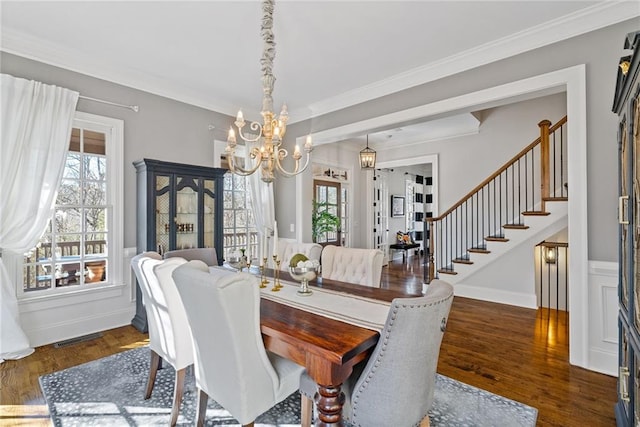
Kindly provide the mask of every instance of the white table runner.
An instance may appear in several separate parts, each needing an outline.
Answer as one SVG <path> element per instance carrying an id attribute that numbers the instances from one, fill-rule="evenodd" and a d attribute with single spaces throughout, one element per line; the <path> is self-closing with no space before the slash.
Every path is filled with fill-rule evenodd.
<path id="1" fill-rule="evenodd" d="M 389 310 L 390 302 L 377 300 L 325 289 L 313 288 L 313 294 L 308 296 L 302 296 L 296 293 L 300 288 L 300 283 L 281 280 L 282 288 L 277 292 L 270 291 L 273 287 L 273 278 L 270 278 L 270 282 L 267 287 L 261 289 L 261 297 L 279 303 L 309 312 L 369 329 L 379 332 L 384 328 Z M 230 271 L 223 267 L 210 267 L 210 271 L 217 270 Z"/>

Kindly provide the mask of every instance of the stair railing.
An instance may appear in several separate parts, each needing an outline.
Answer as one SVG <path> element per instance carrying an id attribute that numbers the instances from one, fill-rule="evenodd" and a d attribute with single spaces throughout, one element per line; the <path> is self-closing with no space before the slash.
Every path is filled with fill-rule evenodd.
<path id="1" fill-rule="evenodd" d="M 545 215 L 545 202 L 557 200 L 567 200 L 567 184 L 566 127 L 567 117 L 565 116 L 552 126 L 549 120 L 539 122 L 540 136 L 438 217 L 426 218 L 426 232 L 429 237 L 429 252 L 426 258 L 425 279 L 427 284 L 441 273 L 456 274 L 454 264 L 471 264 L 469 253 L 488 253 L 486 241 L 506 241 L 504 229 L 525 229 L 524 216 L 529 215 Z"/>

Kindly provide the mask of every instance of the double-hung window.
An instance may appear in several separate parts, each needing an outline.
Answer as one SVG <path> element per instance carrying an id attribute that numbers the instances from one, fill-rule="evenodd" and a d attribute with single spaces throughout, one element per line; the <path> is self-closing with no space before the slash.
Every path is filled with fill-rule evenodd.
<path id="1" fill-rule="evenodd" d="M 18 292 L 25 298 L 36 294 L 61 293 L 122 282 L 122 202 L 123 198 L 122 173 L 122 121 L 78 112 L 75 116 L 65 165 L 56 199 L 54 212 L 45 231 L 37 245 L 25 255 L 22 270 L 22 280 Z"/>
<path id="2" fill-rule="evenodd" d="M 255 223 L 249 190 L 249 181 L 247 177 L 227 172 L 224 176 L 224 249 L 225 257 L 232 252 L 239 250 L 244 250 L 247 256 L 254 258 L 258 256 L 258 235 L 256 230 Z"/>

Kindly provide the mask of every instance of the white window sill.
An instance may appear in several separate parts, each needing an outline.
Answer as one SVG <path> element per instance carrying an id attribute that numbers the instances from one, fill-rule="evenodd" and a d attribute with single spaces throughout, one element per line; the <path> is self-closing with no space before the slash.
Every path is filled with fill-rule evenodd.
<path id="1" fill-rule="evenodd" d="M 128 285 L 123 283 L 117 284 L 106 284 L 97 285 L 83 285 L 74 290 L 65 289 L 56 293 L 56 289 L 50 292 L 44 291 L 38 291 L 42 293 L 38 295 L 31 294 L 27 296 L 23 295 L 18 301 L 19 307 L 22 313 L 47 309 L 54 307 L 60 307 L 91 302 L 98 300 L 118 297 L 127 294 Z"/>

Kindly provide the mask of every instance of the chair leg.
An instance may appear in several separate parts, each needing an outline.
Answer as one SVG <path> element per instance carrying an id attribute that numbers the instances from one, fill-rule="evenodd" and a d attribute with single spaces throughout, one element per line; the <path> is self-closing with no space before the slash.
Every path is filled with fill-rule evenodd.
<path id="1" fill-rule="evenodd" d="M 150 398 L 154 385 L 158 369 L 161 363 L 161 359 L 159 355 L 154 351 L 150 349 L 150 364 L 148 381 L 144 398 L 145 400 Z"/>
<path id="2" fill-rule="evenodd" d="M 301 427 L 311 427 L 311 422 L 313 407 L 313 402 L 311 398 L 309 398 L 303 394 L 301 394 Z"/>
<path id="3" fill-rule="evenodd" d="M 244 424 L 243 427 L 254 427 L 254 422 L 252 422 L 248 424 Z"/>
<path id="4" fill-rule="evenodd" d="M 184 369 L 177 370 L 175 374 L 174 390 L 174 394 L 172 408 L 171 412 L 170 425 L 172 427 L 176 425 L 179 412 L 180 404 L 182 400 L 184 386 L 184 382 L 186 373 L 186 368 L 182 368 Z M 206 408 L 206 402 L 205 405 Z"/>
<path id="5" fill-rule="evenodd" d="M 202 389 L 198 388 L 198 398 L 196 412 L 196 427 L 203 427 L 206 415 L 206 411 L 208 399 L 208 396 Z"/>

